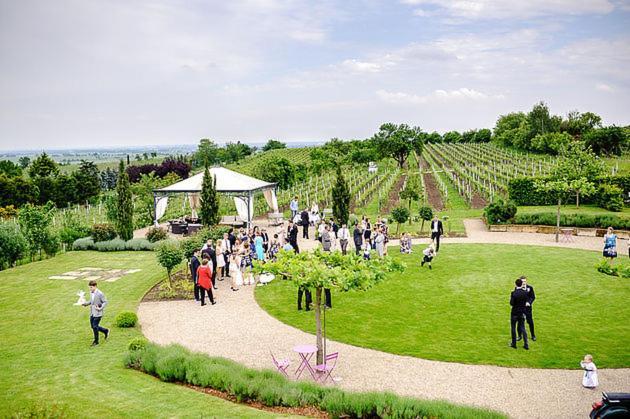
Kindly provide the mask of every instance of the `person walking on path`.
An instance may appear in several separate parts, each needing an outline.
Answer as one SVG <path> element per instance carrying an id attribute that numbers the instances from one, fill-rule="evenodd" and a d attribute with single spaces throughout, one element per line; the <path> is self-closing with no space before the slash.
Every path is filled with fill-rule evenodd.
<path id="1" fill-rule="evenodd" d="M 303 232 L 302 237 L 305 239 L 309 239 L 308 231 L 309 229 L 310 221 L 309 217 L 309 213 L 306 208 L 304 208 L 300 215 L 301 220 L 301 224 L 303 228 Z"/>
<path id="2" fill-rule="evenodd" d="M 525 312 L 528 301 L 528 294 L 523 286 L 523 282 L 521 278 L 518 278 L 515 282 L 516 288 L 512 291 L 510 299 L 511 311 L 511 347 L 515 349 L 517 348 L 516 343 L 516 336 L 517 338 L 516 328 L 518 325 L 519 334 L 522 335 L 524 342 L 524 349 L 528 350 L 529 349 L 527 332 L 525 328 Z"/>
<path id="3" fill-rule="evenodd" d="M 617 256 L 617 237 L 614 233 L 612 227 L 608 227 L 606 235 L 604 237 L 604 243 L 603 256 L 610 259 L 611 265 Z"/>
<path id="4" fill-rule="evenodd" d="M 338 235 L 339 240 L 341 249 L 343 255 L 347 255 L 347 248 L 349 240 L 349 229 L 348 229 L 346 224 L 343 224 L 341 229 L 339 230 Z"/>
<path id="5" fill-rule="evenodd" d="M 296 196 L 291 200 L 290 205 L 290 209 L 292 213 L 291 218 L 292 222 L 293 221 L 298 212 L 299 206 L 298 197 Z"/>
<path id="6" fill-rule="evenodd" d="M 225 264 L 224 250 L 222 246 L 222 240 L 216 240 L 216 245 L 215 249 L 217 262 L 215 280 L 218 278 L 219 281 L 223 281 L 224 277 L 226 276 L 224 271 L 226 263 Z"/>
<path id="7" fill-rule="evenodd" d="M 103 333 L 106 340 L 109 335 L 109 330 L 101 326 L 100 325 L 104 312 L 105 307 L 107 306 L 108 302 L 103 292 L 98 289 L 96 281 L 93 280 L 89 282 L 90 294 L 90 300 L 84 303 L 83 306 L 90 306 L 90 324 L 93 331 L 94 338 L 91 346 L 95 346 L 99 344 L 99 332 Z"/>
<path id="8" fill-rule="evenodd" d="M 212 240 L 210 238 L 201 252 L 202 258 L 207 259 L 212 263 L 211 271 L 212 271 L 212 285 L 215 289 L 219 289 L 216 285 L 216 278 L 217 258 L 217 254 L 213 246 Z"/>
<path id="9" fill-rule="evenodd" d="M 593 357 L 588 353 L 580 363 L 581 368 L 584 370 L 584 374 L 582 382 L 582 385 L 587 388 L 592 389 L 597 388 L 598 384 L 597 368 L 593 362 Z"/>
<path id="10" fill-rule="evenodd" d="M 535 294 L 534 290 L 532 286 L 527 284 L 527 279 L 524 275 L 520 279 L 522 280 L 524 289 L 526 290 L 528 298 L 526 304 L 525 315 L 526 321 L 529 326 L 531 338 L 534 341 L 536 341 L 532 309 L 535 298 Z M 519 330 L 517 341 L 519 341 L 523 338 Z"/>
<path id="11" fill-rule="evenodd" d="M 355 247 L 355 250 L 357 257 L 360 253 L 362 248 L 363 240 L 363 235 L 358 223 L 355 226 L 353 233 L 353 239 Z"/>
<path id="12" fill-rule="evenodd" d="M 207 258 L 204 258 L 201 263 L 201 266 L 199 267 L 197 272 L 198 284 L 200 288 L 200 292 L 201 306 L 206 305 L 205 300 L 206 292 L 210 301 L 214 306 L 215 302 L 212 290 L 212 279 L 213 273 Z"/>
<path id="13" fill-rule="evenodd" d="M 287 240 L 292 247 L 296 253 L 299 253 L 299 249 L 297 240 L 298 230 L 297 226 L 292 222 L 294 221 L 289 221 L 287 232 Z"/>
<path id="14" fill-rule="evenodd" d="M 194 252 L 190 262 L 190 266 L 191 276 L 193 282 L 194 290 L 194 295 L 195 301 L 199 301 L 200 298 L 199 293 L 199 287 L 197 281 L 197 273 L 198 269 L 201 264 L 199 257 L 200 253 L 198 250 Z"/>
<path id="15" fill-rule="evenodd" d="M 437 214 L 435 214 L 433 219 L 431 223 L 431 240 L 435 242 L 435 247 L 436 253 L 439 252 L 440 242 L 440 236 L 444 234 L 443 231 L 443 226 L 442 221 L 439 220 Z"/>

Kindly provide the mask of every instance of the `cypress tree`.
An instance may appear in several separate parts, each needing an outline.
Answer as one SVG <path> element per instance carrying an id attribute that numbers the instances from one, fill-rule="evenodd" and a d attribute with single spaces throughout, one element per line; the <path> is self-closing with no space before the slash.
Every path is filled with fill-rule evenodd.
<path id="1" fill-rule="evenodd" d="M 333 208 L 333 215 L 336 221 L 341 224 L 347 224 L 349 216 L 350 200 L 351 198 L 349 188 L 342 173 L 341 165 L 337 165 L 337 180 L 332 190 Z"/>
<path id="2" fill-rule="evenodd" d="M 219 220 L 219 202 L 216 187 L 216 177 L 212 176 L 207 166 L 205 168 L 200 199 L 201 203 L 200 215 L 202 223 L 206 226 L 212 226 L 218 224 Z"/>
<path id="3" fill-rule="evenodd" d="M 118 181 L 116 187 L 116 207 L 117 211 L 116 218 L 116 231 L 120 238 L 124 240 L 130 240 L 133 236 L 133 209 L 132 196 L 128 174 L 126 173 L 123 161 L 121 159 L 119 167 Z"/>

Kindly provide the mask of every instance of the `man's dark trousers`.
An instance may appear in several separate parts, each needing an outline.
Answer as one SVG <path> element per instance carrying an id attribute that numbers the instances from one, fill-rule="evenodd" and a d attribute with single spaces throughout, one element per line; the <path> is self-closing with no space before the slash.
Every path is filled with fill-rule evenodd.
<path id="1" fill-rule="evenodd" d="M 523 336 L 524 343 L 524 347 L 527 348 L 528 346 L 528 337 L 527 332 L 525 328 L 525 315 L 520 313 L 518 314 L 511 314 L 511 332 L 512 346 L 516 347 L 516 343 L 517 329 L 518 327 L 518 334 Z"/>
<path id="2" fill-rule="evenodd" d="M 440 242 L 440 233 L 438 232 L 432 232 L 431 236 L 431 240 L 435 240 L 436 246 L 436 252 L 440 251 L 439 250 Z"/>
<path id="3" fill-rule="evenodd" d="M 325 296 L 325 306 L 329 308 L 333 308 L 332 307 L 331 290 L 329 288 L 325 288 L 324 290 Z"/>
<path id="4" fill-rule="evenodd" d="M 298 288 L 298 310 L 302 310 L 302 302 L 303 294 L 305 294 L 305 296 L 306 310 L 310 310 L 310 307 L 312 303 L 312 295 L 309 289 Z"/>
<path id="5" fill-rule="evenodd" d="M 93 316 L 90 316 L 90 322 L 94 335 L 94 343 L 99 343 L 99 332 L 106 334 L 108 333 L 108 329 L 104 328 L 100 326 L 100 322 L 102 318 L 101 316 L 97 317 Z"/>
<path id="6" fill-rule="evenodd" d="M 535 337 L 534 325 L 532 309 L 532 306 L 530 306 L 526 308 L 525 313 L 525 318 L 530 330 L 530 335 L 531 337 Z M 520 334 L 519 332 L 519 336 L 521 336 Z"/>

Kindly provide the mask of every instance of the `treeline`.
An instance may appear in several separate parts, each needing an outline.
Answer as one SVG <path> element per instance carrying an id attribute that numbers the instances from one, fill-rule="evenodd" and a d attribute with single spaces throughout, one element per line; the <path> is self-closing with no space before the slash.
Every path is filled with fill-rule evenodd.
<path id="1" fill-rule="evenodd" d="M 543 101 L 533 106 L 531 112 L 514 112 L 499 116 L 493 132 L 493 141 L 504 146 L 517 148 L 521 150 L 553 154 L 558 154 L 571 142 L 577 140 L 581 141 L 597 155 L 619 155 L 628 148 L 630 133 L 630 127 L 603 126 L 601 117 L 591 112 L 581 113 L 577 111 L 570 112 L 566 118 L 551 114 L 548 107 Z"/>

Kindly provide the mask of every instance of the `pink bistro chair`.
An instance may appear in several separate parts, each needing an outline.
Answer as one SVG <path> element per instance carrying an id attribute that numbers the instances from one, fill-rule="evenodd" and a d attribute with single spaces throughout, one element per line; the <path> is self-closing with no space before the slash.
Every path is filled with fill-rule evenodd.
<path id="1" fill-rule="evenodd" d="M 290 365 L 290 361 L 286 359 L 278 361 L 272 352 L 270 352 L 274 366 L 276 367 L 277 371 L 285 375 L 286 378 L 289 378 L 287 371 Z"/>
<path id="2" fill-rule="evenodd" d="M 323 383 L 329 378 L 331 378 L 331 374 L 335 367 L 338 357 L 338 352 L 326 355 L 324 360 L 324 364 L 314 366 L 314 370 L 320 375 L 316 381 Z"/>

